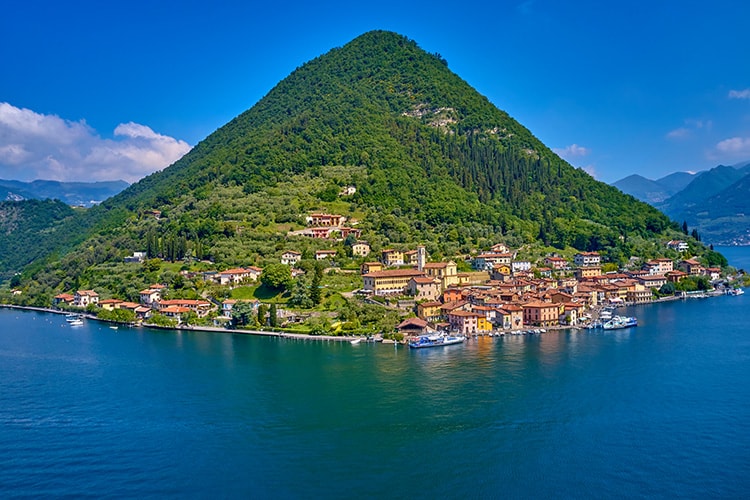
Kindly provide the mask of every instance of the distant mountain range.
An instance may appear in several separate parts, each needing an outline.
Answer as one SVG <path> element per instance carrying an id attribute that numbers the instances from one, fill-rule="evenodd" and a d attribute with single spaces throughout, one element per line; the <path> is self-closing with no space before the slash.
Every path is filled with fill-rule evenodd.
<path id="1" fill-rule="evenodd" d="M 63 182 L 47 180 L 38 180 L 27 182 L 0 179 L 0 201 L 17 201 L 33 199 L 56 199 L 72 206 L 82 206 L 89 207 L 99 203 L 117 194 L 127 188 L 129 184 L 123 180 L 98 182 Z"/>
<path id="2" fill-rule="evenodd" d="M 697 229 L 704 241 L 721 245 L 750 245 L 750 161 L 731 166 L 720 165 L 710 170 L 697 173 L 677 172 L 657 180 L 650 180 L 639 175 L 631 175 L 612 184 L 618 189 L 656 207 L 677 222 L 686 221 L 689 227 Z"/>

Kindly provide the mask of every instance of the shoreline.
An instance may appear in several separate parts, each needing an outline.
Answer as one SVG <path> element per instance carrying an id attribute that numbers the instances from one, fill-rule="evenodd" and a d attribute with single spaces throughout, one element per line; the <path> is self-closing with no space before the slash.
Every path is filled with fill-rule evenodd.
<path id="1" fill-rule="evenodd" d="M 317 335 L 244 329 L 230 329 L 218 327 L 198 326 L 184 326 L 170 327 L 147 324 L 139 324 L 135 325 L 102 319 L 86 312 L 76 313 L 90 320 L 113 325 L 123 325 L 135 328 L 147 328 L 177 332 L 187 331 L 192 332 L 223 333 L 282 338 L 286 339 L 334 342 L 348 342 L 365 339 L 365 336 L 351 336 Z M 707 293 L 700 296 L 672 296 L 662 297 L 648 302 L 638 303 L 625 303 L 613 306 L 616 308 L 657 305 L 657 304 L 692 298 L 711 298 L 725 295 L 722 293 Z M 56 314 L 61 315 L 71 314 L 70 312 L 57 309 L 32 306 L 24 306 L 0 303 L 0 308 L 21 310 Z M 575 331 L 588 328 L 584 325 L 556 325 L 543 328 L 547 330 L 557 331 L 570 330 Z M 477 334 L 473 337 L 487 337 L 508 335 L 513 335 L 512 331 L 491 335 L 489 331 Z M 536 328 L 530 326 L 518 331 Z M 401 343 L 406 346 L 407 342 L 405 338 Z M 400 343 L 395 341 L 385 343 Z M 600 308 L 609 306 L 597 306 Z"/>
<path id="2" fill-rule="evenodd" d="M 181 332 L 185 331 L 192 332 L 224 333 L 282 338 L 297 340 L 306 340 L 346 342 L 362 338 L 358 336 L 311 335 L 258 330 L 240 329 L 231 329 L 216 327 L 190 326 L 184 327 L 167 327 L 155 325 L 133 325 L 112 321 L 102 319 L 87 313 L 84 312 L 80 313 L 75 313 L 87 319 L 103 323 L 115 325 L 125 325 L 135 328 L 147 328 L 177 332 Z M 70 314 L 70 311 L 65 311 L 56 309 L 31 306 L 22 306 L 10 304 L 0 304 L 0 308 L 21 310 L 56 314 L 61 315 Z"/>

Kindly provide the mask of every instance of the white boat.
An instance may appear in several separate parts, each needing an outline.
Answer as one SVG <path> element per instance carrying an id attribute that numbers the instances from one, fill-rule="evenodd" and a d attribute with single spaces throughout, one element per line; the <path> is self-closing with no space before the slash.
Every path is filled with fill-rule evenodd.
<path id="1" fill-rule="evenodd" d="M 69 325 L 72 327 L 82 326 L 84 323 L 82 319 L 77 318 L 70 321 L 68 321 Z"/>
<path id="2" fill-rule="evenodd" d="M 114 330 L 118 330 L 118 326 L 114 325 L 110 326 L 109 327 L 109 328 Z"/>
<path id="3" fill-rule="evenodd" d="M 360 343 L 362 340 L 362 338 L 359 338 L 355 339 L 350 341 L 350 342 L 352 345 L 356 345 Z"/>
<path id="4" fill-rule="evenodd" d="M 620 329 L 637 326 L 637 318 L 633 317 L 615 316 L 612 319 L 604 323 L 603 327 L 605 330 Z"/>
<path id="5" fill-rule="evenodd" d="M 414 349 L 445 346 L 462 343 L 466 340 L 466 336 L 438 335 L 431 335 L 433 336 L 424 335 L 409 343 L 409 347 Z"/>

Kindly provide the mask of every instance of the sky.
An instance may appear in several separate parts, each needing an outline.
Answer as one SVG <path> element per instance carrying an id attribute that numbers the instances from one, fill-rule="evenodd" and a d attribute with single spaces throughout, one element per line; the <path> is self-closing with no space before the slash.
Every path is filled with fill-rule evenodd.
<path id="1" fill-rule="evenodd" d="M 417 42 L 425 51 L 441 53 L 453 71 L 573 165 L 608 183 L 635 173 L 654 180 L 676 171 L 697 171 L 750 161 L 750 1 L 637 1 L 625 2 L 528 0 L 461 3 L 440 0 L 407 2 L 260 2 L 233 0 L 192 1 L 26 1 L 5 3 L 0 20 L 0 178 L 21 180 L 48 179 L 72 181 L 123 180 L 133 182 L 176 161 L 198 142 L 253 105 L 296 68 L 372 29 L 393 30 Z"/>

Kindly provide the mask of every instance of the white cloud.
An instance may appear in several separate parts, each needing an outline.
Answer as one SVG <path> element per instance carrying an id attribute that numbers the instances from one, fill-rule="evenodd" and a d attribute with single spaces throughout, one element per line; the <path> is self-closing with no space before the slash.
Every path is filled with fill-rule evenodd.
<path id="1" fill-rule="evenodd" d="M 750 88 L 746 89 L 740 90 L 730 90 L 728 96 L 731 99 L 750 99 Z"/>
<path id="2" fill-rule="evenodd" d="M 716 150 L 722 154 L 734 157 L 746 157 L 750 156 L 750 137 L 743 138 L 741 137 L 736 137 L 727 139 L 720 142 L 716 145 Z"/>
<path id="3" fill-rule="evenodd" d="M 576 144 L 572 144 L 563 148 L 553 148 L 553 151 L 559 156 L 569 161 L 571 158 L 575 158 L 587 156 L 590 152 L 590 149 Z"/>
<path id="4" fill-rule="evenodd" d="M 132 182 L 169 165 L 187 153 L 191 148 L 186 142 L 154 132 L 149 127 L 131 122 L 118 125 L 114 131 L 114 139 L 103 138 L 84 121 L 74 122 L 52 115 L 39 114 L 31 110 L 18 108 L 8 103 L 0 102 L 0 177 L 21 180 L 44 179 L 66 181 L 89 181 L 121 179 Z"/>
<path id="5" fill-rule="evenodd" d="M 686 128 L 682 127 L 671 131 L 666 134 L 667 138 L 672 139 L 682 139 L 686 138 L 690 136 L 690 130 Z"/>
<path id="6" fill-rule="evenodd" d="M 685 119 L 684 122 L 685 126 L 672 130 L 666 134 L 666 138 L 673 140 L 681 140 L 693 137 L 693 132 L 703 129 L 709 131 L 713 128 L 713 123 L 711 120 Z"/>

